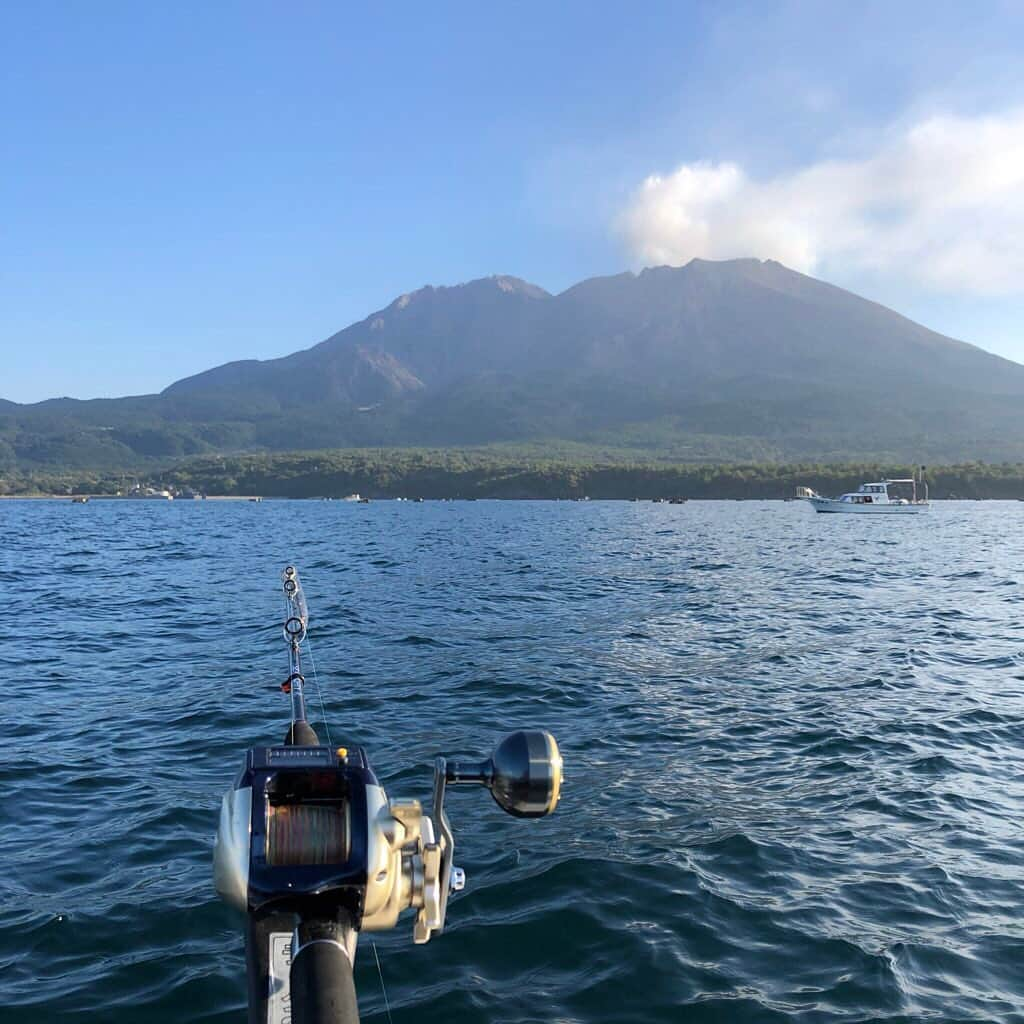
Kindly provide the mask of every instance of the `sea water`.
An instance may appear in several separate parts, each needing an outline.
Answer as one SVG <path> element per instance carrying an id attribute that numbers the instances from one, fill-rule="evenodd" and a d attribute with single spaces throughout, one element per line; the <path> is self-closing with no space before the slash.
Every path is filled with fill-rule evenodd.
<path id="1" fill-rule="evenodd" d="M 449 903 L 446 933 L 414 948 L 410 924 L 362 940 L 355 974 L 364 1021 L 387 1020 L 373 940 L 395 1023 L 655 1022 L 1024 1021 L 1024 504 L 938 502 L 926 516 L 820 517 L 800 502 L 564 503 L 63 502 L 0 501 L 4 738 L 0 762 L 0 1019 L 5 1021 L 244 1022 L 242 922 L 213 893 L 210 860 L 219 802 L 251 744 L 279 740 L 288 722 L 279 574 L 286 563 L 298 565 L 307 597 L 317 683 L 307 689 L 314 724 L 335 743 L 363 744 L 390 795 L 428 799 L 434 755 L 485 755 L 504 732 L 529 726 L 552 730 L 565 755 L 564 797 L 554 817 L 530 823 L 505 816 L 483 791 L 452 792 L 448 806 L 468 887 Z"/>

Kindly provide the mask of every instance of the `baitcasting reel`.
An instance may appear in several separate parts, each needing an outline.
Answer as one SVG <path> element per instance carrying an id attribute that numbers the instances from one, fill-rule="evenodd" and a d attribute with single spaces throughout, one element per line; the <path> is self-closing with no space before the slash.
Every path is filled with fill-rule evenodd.
<path id="1" fill-rule="evenodd" d="M 358 932 L 392 929 L 405 909 L 414 910 L 413 941 L 422 944 L 443 930 L 449 893 L 463 889 L 466 875 L 452 863 L 454 841 L 444 804 L 448 786 L 483 785 L 505 811 L 518 817 L 537 818 L 553 812 L 560 796 L 562 762 L 554 737 L 543 731 L 519 731 L 507 736 L 488 759 L 476 765 L 436 760 L 431 814 L 425 814 L 418 800 L 389 800 L 361 748 L 323 746 L 305 718 L 299 652 L 308 617 L 295 569 L 288 568 L 283 576 L 286 605 L 285 635 L 290 647 L 290 671 L 286 686 L 291 695 L 293 718 L 283 745 L 252 747 L 234 786 L 223 799 L 214 852 L 214 875 L 217 892 L 231 905 L 248 914 L 247 955 L 250 1024 L 321 1024 L 359 1021 L 352 976 Z"/>

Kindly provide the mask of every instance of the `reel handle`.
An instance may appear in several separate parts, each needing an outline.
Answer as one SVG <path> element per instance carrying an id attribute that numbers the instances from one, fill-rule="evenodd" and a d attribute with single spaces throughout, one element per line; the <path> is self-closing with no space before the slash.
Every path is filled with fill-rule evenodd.
<path id="1" fill-rule="evenodd" d="M 508 813 L 521 818 L 536 818 L 546 816 L 554 810 L 559 800 L 562 777 L 562 760 L 555 738 L 546 731 L 518 731 L 506 736 L 495 749 L 490 758 L 477 764 L 448 761 L 444 778 L 449 785 L 483 785 L 488 789 L 499 806 Z"/>

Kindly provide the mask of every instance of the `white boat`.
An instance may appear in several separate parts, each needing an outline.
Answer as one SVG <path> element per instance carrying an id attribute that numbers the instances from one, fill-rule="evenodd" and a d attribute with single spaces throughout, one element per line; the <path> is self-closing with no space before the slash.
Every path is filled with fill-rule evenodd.
<path id="1" fill-rule="evenodd" d="M 174 500 L 174 496 L 169 490 L 165 489 L 158 490 L 152 487 L 147 486 L 135 485 L 124 497 L 131 499 L 162 500 Z"/>
<path id="2" fill-rule="evenodd" d="M 892 479 L 862 484 L 856 492 L 846 493 L 837 498 L 824 497 L 807 488 L 798 488 L 798 496 L 809 502 L 816 512 L 827 513 L 872 514 L 914 514 L 929 510 L 927 486 L 923 481 L 924 497 L 918 498 L 916 478 Z M 911 484 L 911 498 L 890 494 L 890 486 Z"/>

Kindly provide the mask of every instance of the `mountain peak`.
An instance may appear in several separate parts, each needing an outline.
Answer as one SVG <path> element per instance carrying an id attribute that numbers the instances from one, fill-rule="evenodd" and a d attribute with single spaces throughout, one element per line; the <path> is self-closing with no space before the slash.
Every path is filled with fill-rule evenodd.
<path id="1" fill-rule="evenodd" d="M 521 294 L 531 298 L 549 298 L 551 294 L 541 287 L 514 276 L 508 275 L 493 275 L 481 280 L 491 283 L 501 291 L 507 293 Z"/>
<path id="2" fill-rule="evenodd" d="M 445 295 L 457 296 L 461 294 L 492 293 L 516 294 L 535 299 L 550 298 L 550 293 L 540 287 L 515 276 L 498 274 L 476 279 L 450 286 L 426 285 L 412 292 L 406 293 L 395 299 L 386 309 L 391 310 L 404 310 L 415 303 Z"/>

